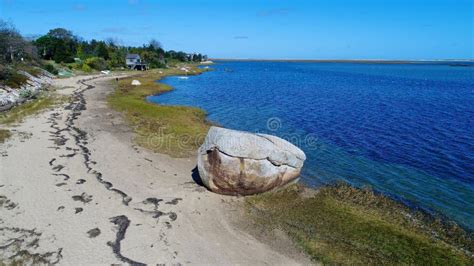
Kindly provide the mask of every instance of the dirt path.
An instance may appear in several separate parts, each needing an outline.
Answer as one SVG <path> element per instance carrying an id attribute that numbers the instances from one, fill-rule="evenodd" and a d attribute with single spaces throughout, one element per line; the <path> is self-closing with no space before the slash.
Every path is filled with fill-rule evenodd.
<path id="1" fill-rule="evenodd" d="M 110 77 L 91 76 L 55 81 L 60 93 L 72 96 L 72 102 L 27 119 L 14 129 L 14 137 L 0 146 L 0 261 L 24 260 L 28 262 L 69 264 L 112 263 L 147 264 L 167 263 L 196 264 L 292 264 L 309 263 L 305 258 L 289 249 L 285 256 L 236 227 L 233 221 L 240 218 L 239 199 L 217 195 L 209 192 L 192 180 L 192 170 L 196 165 L 194 159 L 174 159 L 164 155 L 149 152 L 132 144 L 132 131 L 124 122 L 120 115 L 107 107 L 105 98 L 113 90 L 108 84 Z"/>

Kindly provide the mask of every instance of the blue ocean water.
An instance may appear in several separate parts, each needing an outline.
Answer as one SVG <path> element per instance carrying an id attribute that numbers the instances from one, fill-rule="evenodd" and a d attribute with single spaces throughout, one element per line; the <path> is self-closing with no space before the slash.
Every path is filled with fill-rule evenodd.
<path id="1" fill-rule="evenodd" d="M 161 95 L 148 97 L 149 101 L 162 104 L 196 106 L 208 111 L 208 119 L 228 128 L 273 134 L 285 138 L 305 150 L 307 158 L 302 174 L 302 181 L 312 186 L 343 180 L 357 186 L 370 186 L 376 190 L 423 207 L 440 212 L 474 230 L 474 66 L 468 67 L 453 66 L 449 64 L 377 64 L 266 62 L 220 62 L 212 66 L 214 71 L 187 78 L 171 77 L 161 81 L 175 87 L 174 91 Z"/>

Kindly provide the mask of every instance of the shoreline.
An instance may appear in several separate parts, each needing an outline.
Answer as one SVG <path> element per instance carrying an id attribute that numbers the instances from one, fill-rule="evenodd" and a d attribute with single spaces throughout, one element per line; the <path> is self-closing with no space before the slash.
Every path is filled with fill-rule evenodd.
<path id="1" fill-rule="evenodd" d="M 462 59 L 430 60 L 398 60 L 368 59 L 232 59 L 218 58 L 214 58 L 213 61 L 217 62 L 281 62 L 307 63 L 343 63 L 366 64 L 428 64 L 447 64 L 452 63 L 456 64 L 469 63 L 474 63 L 474 59 Z"/>
<path id="2" fill-rule="evenodd" d="M 187 71 L 182 70 L 180 67 L 176 68 L 156 71 L 149 71 L 133 78 L 119 80 L 118 89 L 108 97 L 108 104 L 114 109 L 118 111 L 123 112 L 126 119 L 135 130 L 136 135 L 134 140 L 137 144 L 156 152 L 164 153 L 176 157 L 181 158 L 195 155 L 195 152 L 200 145 L 201 138 L 203 140 L 211 124 L 207 122 L 205 110 L 199 108 L 184 106 L 171 106 L 158 104 L 147 101 L 146 97 L 168 92 L 174 89 L 170 86 L 159 82 L 162 78 L 170 76 L 192 75 L 196 75 L 209 70 L 205 69 L 199 69 L 195 66 L 187 66 L 191 68 Z M 143 85 L 135 86 L 130 85 L 133 79 L 139 80 Z"/>

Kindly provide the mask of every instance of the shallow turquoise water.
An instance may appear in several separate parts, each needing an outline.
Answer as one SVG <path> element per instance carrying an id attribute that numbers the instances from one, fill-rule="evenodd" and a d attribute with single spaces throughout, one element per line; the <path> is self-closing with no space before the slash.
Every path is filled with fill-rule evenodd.
<path id="1" fill-rule="evenodd" d="M 229 128 L 274 134 L 284 138 L 301 147 L 308 157 L 302 173 L 303 181 L 312 186 L 343 180 L 357 186 L 369 185 L 377 190 L 427 209 L 437 210 L 474 230 L 474 67 L 455 67 L 448 64 L 405 64 L 397 65 L 375 64 L 331 63 L 243 62 L 222 62 L 213 66 L 214 71 L 184 79 L 180 77 L 169 77 L 163 81 L 175 87 L 174 91 L 158 96 L 149 96 L 148 101 L 164 104 L 174 104 L 200 107 L 207 111 L 210 120 Z"/>

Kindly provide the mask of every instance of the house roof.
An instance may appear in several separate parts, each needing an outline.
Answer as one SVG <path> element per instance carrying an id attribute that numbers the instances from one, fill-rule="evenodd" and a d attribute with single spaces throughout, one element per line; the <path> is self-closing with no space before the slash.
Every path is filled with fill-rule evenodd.
<path id="1" fill-rule="evenodd" d="M 126 59 L 140 59 L 140 56 L 137 54 L 127 54 Z"/>

